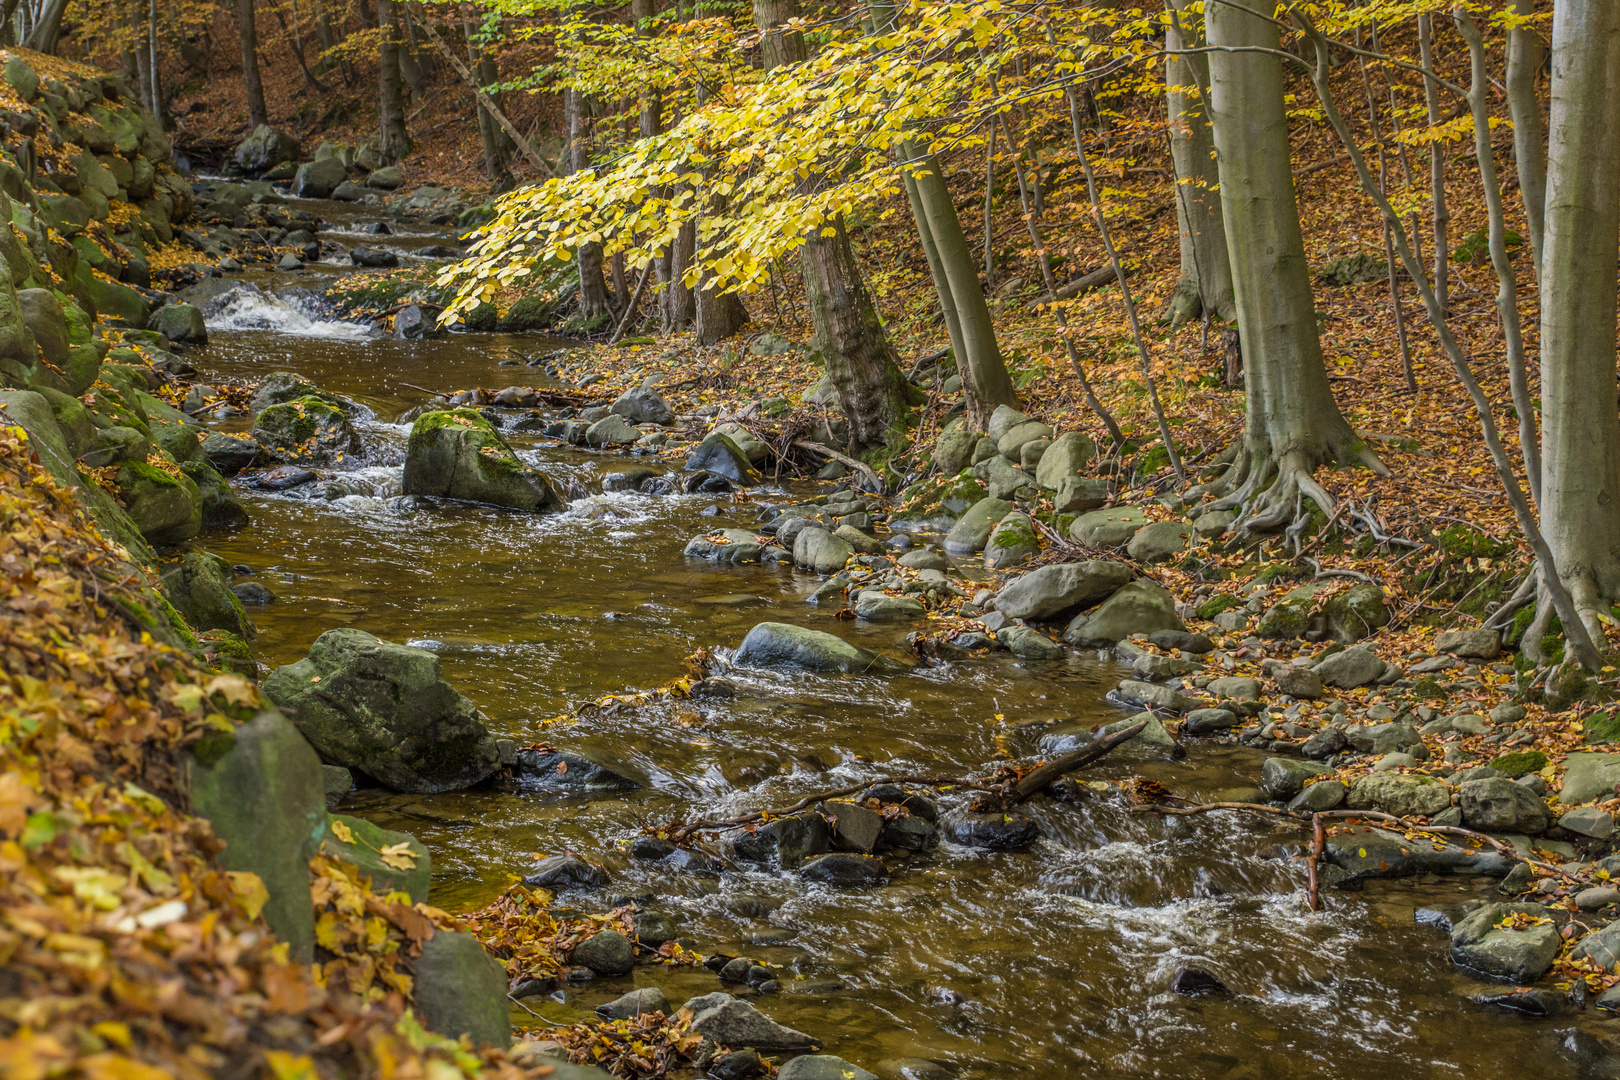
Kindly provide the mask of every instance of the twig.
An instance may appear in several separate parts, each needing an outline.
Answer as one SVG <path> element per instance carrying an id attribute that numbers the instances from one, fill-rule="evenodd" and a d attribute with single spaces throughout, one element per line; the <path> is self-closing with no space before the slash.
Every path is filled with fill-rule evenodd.
<path id="1" fill-rule="evenodd" d="M 417 390 L 431 395 L 435 397 L 448 399 L 451 395 L 430 390 L 426 388 L 407 382 L 402 381 L 398 384 L 408 388 Z"/>
<path id="2" fill-rule="evenodd" d="M 793 442 L 794 446 L 817 453 L 855 469 L 867 477 L 873 484 L 876 491 L 881 492 L 884 487 L 883 481 L 877 472 L 865 463 L 816 442 L 801 439 Z"/>
<path id="3" fill-rule="evenodd" d="M 617 327 L 606 344 L 610 346 L 616 344 L 622 337 L 630 319 L 635 311 L 654 265 L 653 261 L 649 260 L 640 277 Z"/>

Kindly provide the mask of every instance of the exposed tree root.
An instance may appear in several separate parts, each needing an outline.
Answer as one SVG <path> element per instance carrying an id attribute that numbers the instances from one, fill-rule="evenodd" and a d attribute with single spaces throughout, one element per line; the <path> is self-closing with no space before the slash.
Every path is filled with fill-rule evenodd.
<path id="1" fill-rule="evenodd" d="M 1211 482 L 1188 489 L 1188 496 L 1214 495 L 1216 499 L 1207 510 L 1237 510 L 1240 516 L 1234 531 L 1240 536 L 1286 530 L 1293 538 L 1297 552 L 1300 548 L 1300 539 L 1311 518 L 1303 502 L 1308 498 L 1320 512 L 1335 520 L 1340 510 L 1336 499 L 1313 478 L 1314 467 L 1325 462 L 1303 450 L 1290 450 L 1277 459 L 1268 447 L 1246 440 L 1236 448 L 1235 456 L 1223 475 Z M 1365 466 L 1382 476 L 1390 475 L 1388 469 L 1371 449 L 1358 442 L 1327 458 Z"/>

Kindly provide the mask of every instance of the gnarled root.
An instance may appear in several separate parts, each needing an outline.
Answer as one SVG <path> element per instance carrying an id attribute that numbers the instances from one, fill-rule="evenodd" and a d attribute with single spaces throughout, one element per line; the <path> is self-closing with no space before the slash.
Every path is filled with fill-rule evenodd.
<path id="1" fill-rule="evenodd" d="M 1314 468 L 1323 462 L 1302 449 L 1290 450 L 1274 458 L 1269 447 L 1246 439 L 1231 466 L 1216 481 L 1188 490 L 1188 496 L 1219 495 L 1208 510 L 1238 510 L 1241 518 L 1235 529 L 1239 536 L 1276 531 L 1285 527 L 1294 535 L 1302 535 L 1310 520 L 1303 501 L 1309 499 L 1321 513 L 1333 518 L 1338 503 L 1313 476 Z M 1383 476 L 1389 475 L 1388 469 L 1364 444 L 1357 442 L 1330 458 L 1362 464 Z"/>

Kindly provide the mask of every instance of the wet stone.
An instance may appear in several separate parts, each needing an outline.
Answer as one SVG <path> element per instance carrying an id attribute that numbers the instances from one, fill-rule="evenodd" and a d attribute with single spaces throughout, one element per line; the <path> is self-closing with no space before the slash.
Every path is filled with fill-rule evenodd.
<path id="1" fill-rule="evenodd" d="M 884 863 L 875 856 L 841 852 L 835 852 L 809 860 L 800 871 L 805 880 L 841 887 L 868 887 L 882 884 L 888 879 L 888 871 Z"/>
<path id="2" fill-rule="evenodd" d="M 1000 814 L 966 814 L 947 820 L 944 824 L 944 834 L 951 842 L 967 847 L 1001 851 L 1022 851 L 1033 845 L 1040 838 L 1040 829 L 1036 822 L 1026 817 Z"/>
<path id="3" fill-rule="evenodd" d="M 634 950 L 631 941 L 616 930 L 608 929 L 599 932 L 576 946 L 569 957 L 572 964 L 589 968 L 598 975 L 613 976 L 628 974 L 632 970 L 634 962 Z"/>
<path id="4" fill-rule="evenodd" d="M 597 1007 L 595 1011 L 598 1015 L 608 1019 L 626 1019 L 646 1013 L 655 1012 L 670 1013 L 670 1003 L 662 990 L 656 987 L 644 987 L 630 992 L 611 1002 Z"/>
<path id="5" fill-rule="evenodd" d="M 575 856 L 553 856 L 540 861 L 532 872 L 524 878 L 524 884 L 533 887 L 543 887 L 555 892 L 574 886 L 585 887 L 596 887 L 605 885 L 611 880 L 606 871 Z"/>

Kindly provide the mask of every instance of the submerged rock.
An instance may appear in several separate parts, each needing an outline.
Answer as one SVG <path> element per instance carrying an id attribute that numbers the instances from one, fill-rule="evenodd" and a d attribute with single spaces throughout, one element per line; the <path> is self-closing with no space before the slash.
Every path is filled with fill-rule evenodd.
<path id="1" fill-rule="evenodd" d="M 597 887 L 608 884 L 611 879 L 605 870 L 576 856 L 552 856 L 540 861 L 532 872 L 523 878 L 525 885 L 556 891 L 572 886 Z"/>
<path id="2" fill-rule="evenodd" d="M 397 791 L 429 793 L 465 788 L 490 776 L 500 765 L 497 743 L 481 722 L 475 705 L 443 679 L 437 654 L 384 641 L 360 630 L 346 628 L 326 632 L 316 640 L 307 659 L 277 669 L 264 681 L 264 695 L 286 710 L 300 730 L 325 758 L 365 774 Z"/>
<path id="3" fill-rule="evenodd" d="M 1560 949 L 1562 939 L 1546 908 L 1538 904 L 1486 904 L 1455 924 L 1450 935 L 1452 960 L 1461 966 L 1517 984 L 1526 984 L 1538 979 L 1549 970 Z M 1516 916 L 1525 916 L 1523 928 L 1497 926 Z"/>
<path id="4" fill-rule="evenodd" d="M 782 667 L 846 674 L 893 671 L 898 665 L 870 651 L 851 644 L 831 634 L 783 623 L 767 622 L 755 625 L 746 635 L 733 660 L 738 666 L 767 668 Z"/>
<path id="5" fill-rule="evenodd" d="M 471 408 L 459 408 L 426 413 L 416 419 L 409 439 L 402 492 L 407 495 L 426 495 L 495 505 L 530 512 L 559 509 L 561 501 L 541 474 L 523 465 L 485 417 Z"/>

